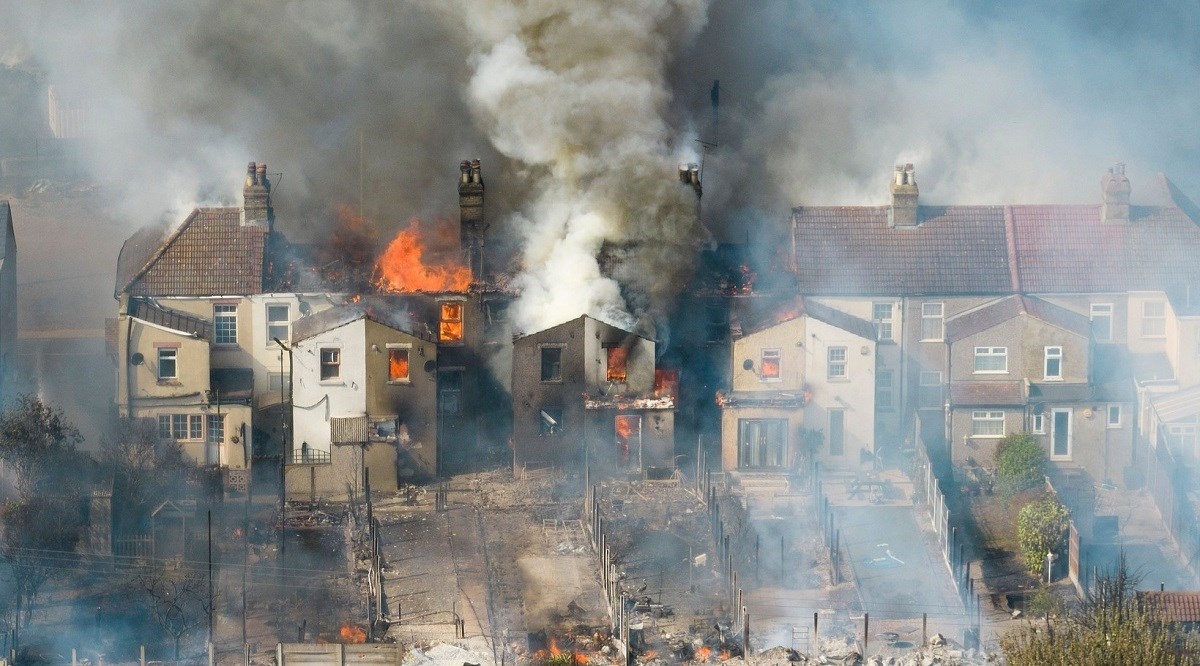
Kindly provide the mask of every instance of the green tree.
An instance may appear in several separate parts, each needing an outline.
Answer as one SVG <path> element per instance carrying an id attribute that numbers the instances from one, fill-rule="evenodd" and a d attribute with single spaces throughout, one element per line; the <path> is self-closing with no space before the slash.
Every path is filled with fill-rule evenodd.
<path id="1" fill-rule="evenodd" d="M 1043 482 L 1046 458 L 1041 446 L 1032 436 L 1026 433 L 1013 433 L 1001 439 L 997 445 L 995 456 L 997 475 L 997 487 L 1003 497 L 1010 499 L 1019 492 L 1036 487 Z"/>
<path id="2" fill-rule="evenodd" d="M 1017 519 L 1017 535 L 1018 543 L 1030 572 L 1036 574 L 1041 571 L 1041 567 L 1046 558 L 1047 553 L 1060 551 L 1064 545 L 1070 517 L 1069 510 L 1055 498 L 1047 496 L 1026 505 L 1019 511 Z"/>
<path id="3" fill-rule="evenodd" d="M 1195 640 L 1179 632 L 1152 609 L 1139 607 L 1133 592 L 1139 578 L 1128 571 L 1123 554 L 1115 570 L 1097 577 L 1083 605 L 1076 611 L 1056 620 L 1046 619 L 1042 622 L 1031 622 L 1001 637 L 1000 645 L 1009 666 L 1062 666 L 1082 664 L 1105 666 L 1123 666 L 1133 664 L 1144 666 L 1200 666 Z"/>

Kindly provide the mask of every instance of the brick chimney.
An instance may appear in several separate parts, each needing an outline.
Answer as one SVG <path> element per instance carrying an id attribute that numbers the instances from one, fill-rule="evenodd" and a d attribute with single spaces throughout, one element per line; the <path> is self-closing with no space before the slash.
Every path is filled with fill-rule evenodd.
<path id="1" fill-rule="evenodd" d="M 917 226 L 919 222 L 918 211 L 918 191 L 913 164 L 909 163 L 902 165 L 896 165 L 893 178 L 890 187 L 892 198 L 891 206 L 888 211 L 888 226 L 911 228 Z"/>
<path id="2" fill-rule="evenodd" d="M 270 199 L 270 191 L 271 187 L 266 172 L 266 163 L 249 162 L 244 187 L 243 224 L 249 226 L 265 226 L 269 228 L 273 221 L 273 210 Z"/>
<path id="3" fill-rule="evenodd" d="M 1128 179 L 1125 174 L 1125 164 L 1119 162 L 1102 177 L 1102 220 L 1106 223 L 1128 223 L 1130 219 L 1130 197 L 1131 187 Z"/>
<path id="4" fill-rule="evenodd" d="M 690 185 L 699 199 L 702 195 L 702 187 L 700 177 L 699 165 L 694 163 L 679 163 L 679 179 L 681 184 Z"/>
<path id="5" fill-rule="evenodd" d="M 483 233 L 486 229 L 484 218 L 484 185 L 481 173 L 481 164 L 479 159 L 460 162 L 460 176 L 458 185 L 460 206 L 460 242 L 465 263 L 471 270 L 473 276 L 481 276 L 483 271 L 482 258 Z"/>

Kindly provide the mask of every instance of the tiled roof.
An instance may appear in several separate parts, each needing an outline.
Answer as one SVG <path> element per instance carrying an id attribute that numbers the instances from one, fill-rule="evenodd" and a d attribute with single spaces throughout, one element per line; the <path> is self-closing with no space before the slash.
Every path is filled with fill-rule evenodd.
<path id="1" fill-rule="evenodd" d="M 792 211 L 795 270 L 799 291 L 806 294 L 833 295 L 1011 294 L 1004 212 L 1001 206 L 962 206 L 942 207 L 920 206 L 920 224 L 915 228 L 888 228 L 888 207 L 798 207 Z"/>
<path id="2" fill-rule="evenodd" d="M 1200 285 L 1200 209 L 1160 173 L 1156 181 L 1165 205 L 1131 206 L 1129 223 L 1105 223 L 1101 205 L 921 206 L 917 228 L 888 228 L 888 207 L 797 207 L 792 212 L 793 267 L 800 292 L 813 295 L 857 295 L 1113 293 L 1142 289 L 1185 294 L 1187 285 Z"/>
<path id="3" fill-rule="evenodd" d="M 1087 317 L 1035 297 L 1019 296 L 1009 296 L 957 315 L 946 320 L 946 341 L 953 342 L 994 327 L 1023 313 L 1067 331 L 1086 337 L 1089 335 L 1089 322 Z"/>
<path id="4" fill-rule="evenodd" d="M 955 407 L 986 406 L 1010 406 L 1021 405 L 1025 404 L 1024 383 L 1019 380 L 1003 380 L 999 381 L 956 381 L 950 383 L 950 404 Z"/>
<path id="5" fill-rule="evenodd" d="M 1200 623 L 1200 592 L 1170 592 L 1140 591 L 1135 594 L 1138 601 L 1142 608 L 1159 612 L 1164 620 L 1168 622 L 1189 623 Z"/>
<path id="6" fill-rule="evenodd" d="M 262 293 L 265 244 L 269 231 L 265 226 L 242 225 L 240 207 L 197 208 L 175 232 L 163 239 L 161 227 L 141 230 L 128 239 L 122 249 L 118 264 L 116 292 L 142 296 L 200 296 L 245 295 Z"/>

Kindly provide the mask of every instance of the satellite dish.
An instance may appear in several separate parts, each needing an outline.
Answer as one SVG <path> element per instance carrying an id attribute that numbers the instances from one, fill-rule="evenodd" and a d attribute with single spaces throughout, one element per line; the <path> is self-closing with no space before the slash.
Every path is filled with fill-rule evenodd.
<path id="1" fill-rule="evenodd" d="M 743 369 L 748 371 L 753 368 L 753 361 L 750 359 L 745 359 L 742 365 Z"/>
<path id="2" fill-rule="evenodd" d="M 130 363 L 135 366 L 140 365 L 144 363 L 145 359 L 143 354 L 139 352 L 136 352 L 130 356 Z"/>
<path id="3" fill-rule="evenodd" d="M 426 360 L 423 366 L 425 372 L 430 373 L 434 372 L 436 368 L 436 363 L 432 360 Z"/>
<path id="4" fill-rule="evenodd" d="M 301 301 L 298 306 L 299 312 L 303 315 L 307 315 L 311 313 L 311 306 L 308 302 Z"/>

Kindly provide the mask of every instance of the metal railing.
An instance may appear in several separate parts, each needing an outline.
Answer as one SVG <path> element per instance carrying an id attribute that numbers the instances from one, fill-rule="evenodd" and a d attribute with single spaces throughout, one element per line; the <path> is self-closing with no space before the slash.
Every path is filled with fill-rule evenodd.
<path id="1" fill-rule="evenodd" d="M 331 456 L 330 452 L 314 449 L 303 449 L 299 450 L 293 450 L 287 459 L 287 463 L 292 465 L 311 464 L 331 464 Z"/>

